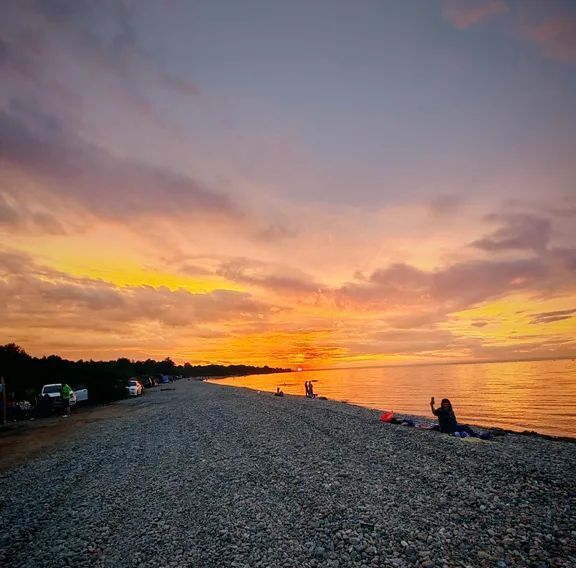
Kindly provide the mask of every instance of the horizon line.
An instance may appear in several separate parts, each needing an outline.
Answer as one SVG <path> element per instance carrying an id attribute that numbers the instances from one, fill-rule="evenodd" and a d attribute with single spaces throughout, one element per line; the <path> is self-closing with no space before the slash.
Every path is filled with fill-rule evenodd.
<path id="1" fill-rule="evenodd" d="M 337 367 L 327 367 L 303 369 L 299 371 L 298 369 L 293 369 L 292 372 L 299 373 L 332 370 L 343 370 L 360 369 L 383 368 L 413 367 L 430 366 L 439 366 L 462 365 L 480 364 L 503 363 L 535 362 L 540 361 L 568 360 L 572 360 L 576 359 L 576 353 L 569 355 L 563 355 L 555 357 L 539 357 L 512 359 L 467 360 L 456 361 L 434 362 L 401 363 L 397 364 L 365 365 L 359 366 Z"/>

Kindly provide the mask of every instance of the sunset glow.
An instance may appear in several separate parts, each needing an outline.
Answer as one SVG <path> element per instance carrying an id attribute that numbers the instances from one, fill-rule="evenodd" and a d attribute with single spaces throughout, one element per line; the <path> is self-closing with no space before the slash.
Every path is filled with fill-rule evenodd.
<path id="1" fill-rule="evenodd" d="M 33 355 L 57 354 L 74 359 L 172 358 L 177 362 L 267 365 L 307 369 L 412 363 L 576 357 L 576 51 L 573 35 L 554 31 L 575 28 L 576 5 L 569 1 L 308 2 L 126 1 L 40 3 L 8 0 L 0 9 L 0 332 L 3 343 L 15 342 Z"/>

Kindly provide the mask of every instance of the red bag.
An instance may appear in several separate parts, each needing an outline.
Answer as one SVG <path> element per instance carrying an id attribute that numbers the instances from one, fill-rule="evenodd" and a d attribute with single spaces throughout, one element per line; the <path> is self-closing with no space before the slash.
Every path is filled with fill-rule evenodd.
<path id="1" fill-rule="evenodd" d="M 394 416 L 394 412 L 392 411 L 385 411 L 387 412 L 383 412 L 380 417 L 380 421 L 387 423 L 390 423 L 392 420 Z"/>

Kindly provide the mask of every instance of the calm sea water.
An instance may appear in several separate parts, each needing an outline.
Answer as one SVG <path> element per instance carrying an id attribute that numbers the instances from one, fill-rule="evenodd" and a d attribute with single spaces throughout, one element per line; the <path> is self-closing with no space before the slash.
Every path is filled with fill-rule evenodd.
<path id="1" fill-rule="evenodd" d="M 493 363 L 327 370 L 251 376 L 217 380 L 221 383 L 265 391 L 275 391 L 278 386 L 287 394 L 304 395 L 304 381 L 313 380 L 315 393 L 333 400 L 344 401 L 376 409 L 389 409 L 402 413 L 432 417 L 429 406 L 430 397 L 435 395 L 437 406 L 443 397 L 451 400 L 459 422 L 517 430 L 534 430 L 545 434 L 576 437 L 576 361 L 570 360 Z"/>

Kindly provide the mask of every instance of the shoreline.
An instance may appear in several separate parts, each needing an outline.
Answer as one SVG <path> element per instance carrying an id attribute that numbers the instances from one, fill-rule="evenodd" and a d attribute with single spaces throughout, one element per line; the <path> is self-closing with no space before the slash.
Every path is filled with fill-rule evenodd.
<path id="1" fill-rule="evenodd" d="M 557 441 L 569 443 L 576 443 L 576 435 L 572 436 L 559 436 L 543 433 L 533 430 L 515 430 L 508 428 L 504 428 L 497 426 L 489 426 L 472 423 L 466 423 L 471 427 L 476 430 L 504 433 L 506 435 L 511 434 L 529 437 L 534 437 L 541 438 L 552 441 Z M 265 393 L 274 394 L 274 390 L 263 390 L 241 385 L 220 384 L 221 380 L 229 379 L 231 377 L 224 377 L 215 379 L 198 379 L 204 382 L 226 387 L 245 389 L 259 393 Z M 346 400 L 331 399 L 323 396 L 314 400 L 328 400 L 335 403 L 344 404 L 354 406 L 359 408 L 373 410 L 379 412 L 387 412 L 389 409 L 381 409 Z M 429 424 L 436 424 L 435 420 L 428 416 L 399 412 L 394 411 L 395 415 L 423 422 Z M 284 393 L 284 397 L 293 397 L 306 399 L 305 395 Z"/>

